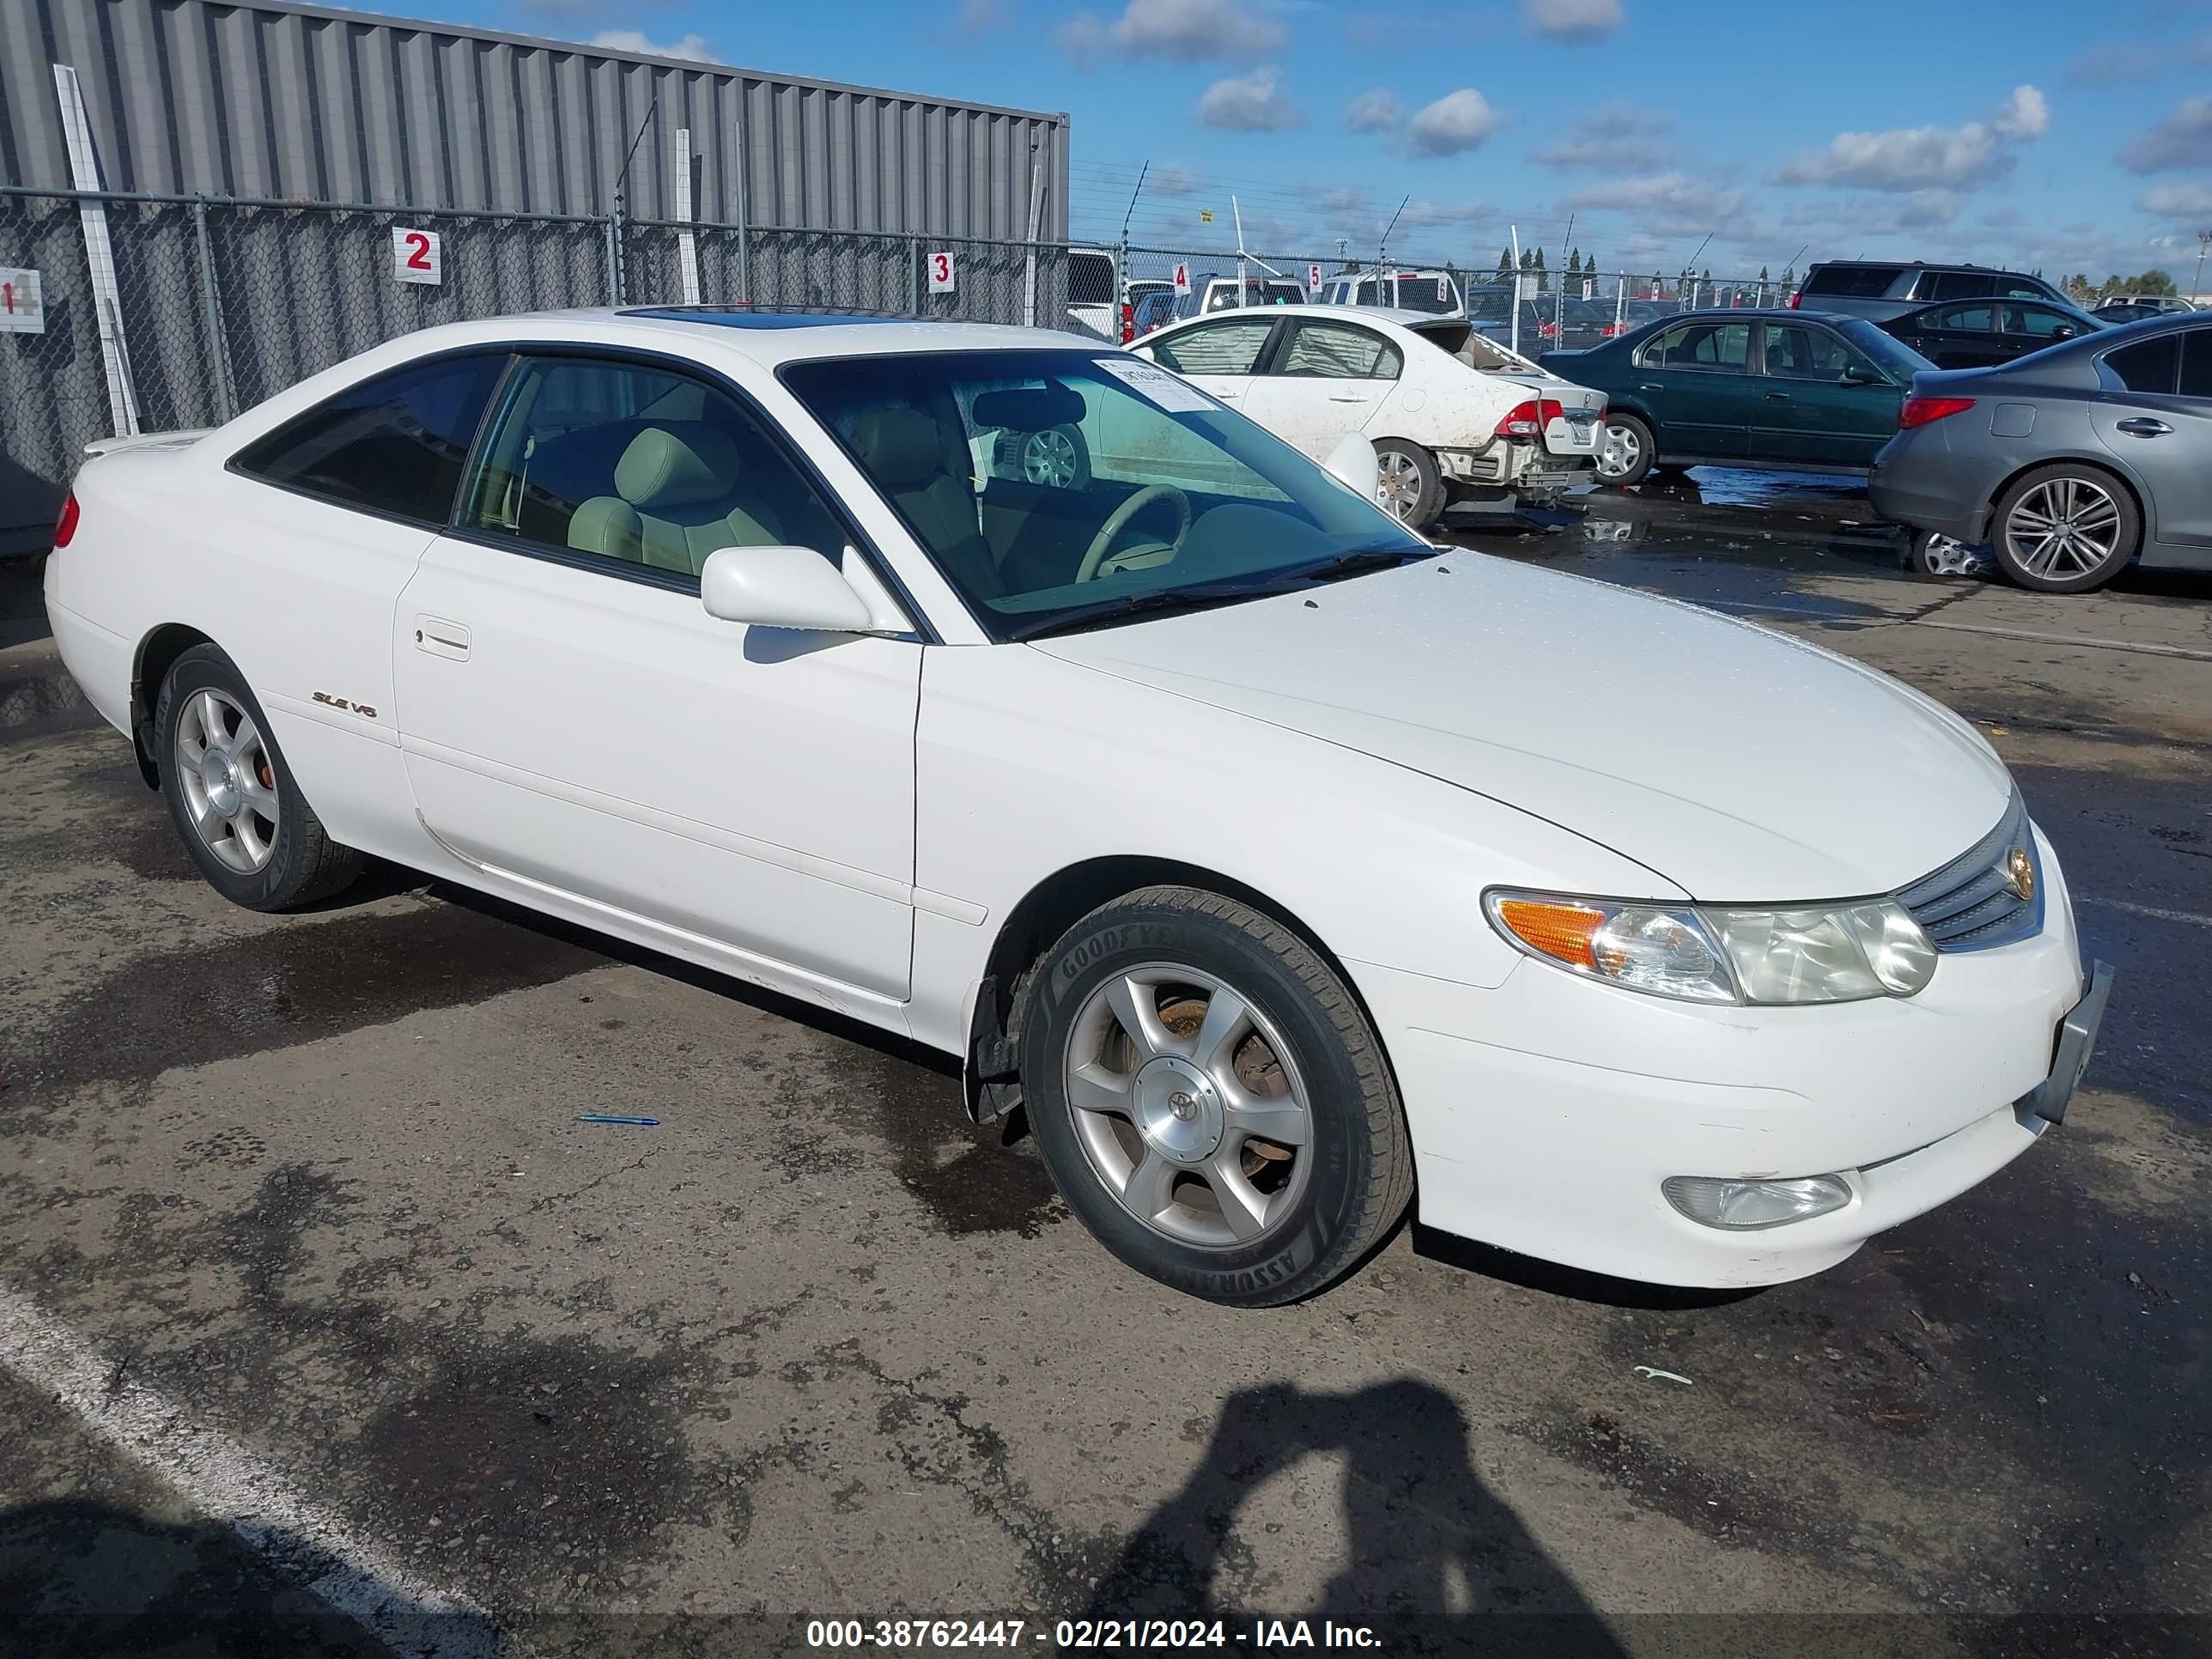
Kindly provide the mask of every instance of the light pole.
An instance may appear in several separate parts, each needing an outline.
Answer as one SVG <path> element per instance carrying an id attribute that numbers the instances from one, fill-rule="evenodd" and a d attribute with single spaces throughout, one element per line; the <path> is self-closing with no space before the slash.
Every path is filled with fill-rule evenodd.
<path id="1" fill-rule="evenodd" d="M 2208 249 L 2212 249 L 2212 230 L 2199 230 L 2200 250 L 2195 276 L 2192 281 L 2191 298 L 2193 303 L 2203 293 L 2203 272 Z"/>

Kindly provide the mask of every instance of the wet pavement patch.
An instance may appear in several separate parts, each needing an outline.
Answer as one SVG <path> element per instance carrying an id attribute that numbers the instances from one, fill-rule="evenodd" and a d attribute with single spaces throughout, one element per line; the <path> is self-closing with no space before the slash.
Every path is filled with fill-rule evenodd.
<path id="1" fill-rule="evenodd" d="M 16 1032 L 12 1041 L 30 1049 L 6 1064 L 12 1091 L 0 1097 L 0 1128 L 42 1096 L 49 1110 L 59 1094 L 99 1081 L 146 1081 L 170 1069 L 307 1042 L 392 1020 L 421 1010 L 470 1004 L 510 991 L 551 982 L 602 965 L 605 958 L 582 945 L 456 905 L 439 904 L 295 923 L 260 933 L 137 958 L 67 1003 L 43 1033 Z"/>
<path id="2" fill-rule="evenodd" d="M 953 1236 L 1008 1233 L 1035 1239 L 1045 1226 L 1066 1218 L 1065 1206 L 1032 1144 L 1006 1145 L 1001 1125 L 977 1127 L 968 1120 L 957 1078 L 922 1064 L 857 1044 L 843 1048 L 839 1067 L 851 1074 L 854 1090 L 866 1100 L 866 1125 L 889 1142 L 900 1183 L 926 1206 L 942 1231 Z"/>

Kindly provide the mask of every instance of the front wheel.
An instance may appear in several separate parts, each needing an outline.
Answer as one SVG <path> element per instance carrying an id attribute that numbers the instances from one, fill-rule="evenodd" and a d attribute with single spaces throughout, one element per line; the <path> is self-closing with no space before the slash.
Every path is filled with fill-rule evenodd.
<path id="1" fill-rule="evenodd" d="M 1413 1165 L 1403 1114 L 1378 1042 L 1348 988 L 1314 949 L 1285 925 L 1240 902 L 1184 886 L 1159 886 L 1125 896 L 1083 917 L 1043 957 L 1024 1002 L 1020 1044 L 1023 1090 L 1037 1146 L 1063 1197 L 1093 1234 L 1125 1263 L 1176 1288 L 1224 1304 L 1257 1306 L 1290 1302 L 1322 1289 L 1355 1265 L 1403 1214 L 1412 1194 Z"/>
<path id="2" fill-rule="evenodd" d="M 1598 477 L 1602 483 L 1624 487 L 1638 483 L 1652 470 L 1656 445 L 1651 428 L 1637 416 L 1608 415 L 1597 459 Z"/>

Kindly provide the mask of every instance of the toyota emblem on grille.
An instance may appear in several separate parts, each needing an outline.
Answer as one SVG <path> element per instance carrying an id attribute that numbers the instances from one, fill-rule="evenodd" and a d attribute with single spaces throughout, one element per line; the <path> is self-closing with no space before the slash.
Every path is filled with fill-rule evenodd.
<path id="1" fill-rule="evenodd" d="M 2036 875 L 2033 860 L 2025 847 L 2014 846 L 2007 854 L 2002 866 L 2009 889 L 2023 902 L 2032 900 L 2035 892 Z"/>

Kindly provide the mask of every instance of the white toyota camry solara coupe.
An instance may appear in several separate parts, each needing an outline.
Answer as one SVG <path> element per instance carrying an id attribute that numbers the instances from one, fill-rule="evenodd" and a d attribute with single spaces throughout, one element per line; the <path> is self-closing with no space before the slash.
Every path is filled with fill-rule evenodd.
<path id="1" fill-rule="evenodd" d="M 334 894 L 372 854 L 774 988 L 959 1055 L 979 1117 L 1021 1107 L 1066 1203 L 1124 1262 L 1189 1292 L 1232 1304 L 1285 1302 L 1340 1277 L 1407 1212 L 1438 1228 L 1577 1267 L 1690 1286 L 1755 1285 L 1811 1273 L 1992 1174 L 2062 1117 L 2093 1041 L 2110 970 L 2083 975 L 2065 880 L 2003 765 L 1972 727 L 1923 696 L 1850 661 L 1701 610 L 1425 543 L 1317 464 L 1153 363 L 1046 331 L 713 311 L 626 310 L 457 324 L 386 343 L 208 433 L 116 444 L 82 467 L 46 575 L 56 639 L 89 698 L 135 747 L 206 879 L 238 903 L 271 910 Z M 1082 476 L 1041 484 L 983 463 L 1006 436 L 1073 426 L 1085 439 Z"/>

